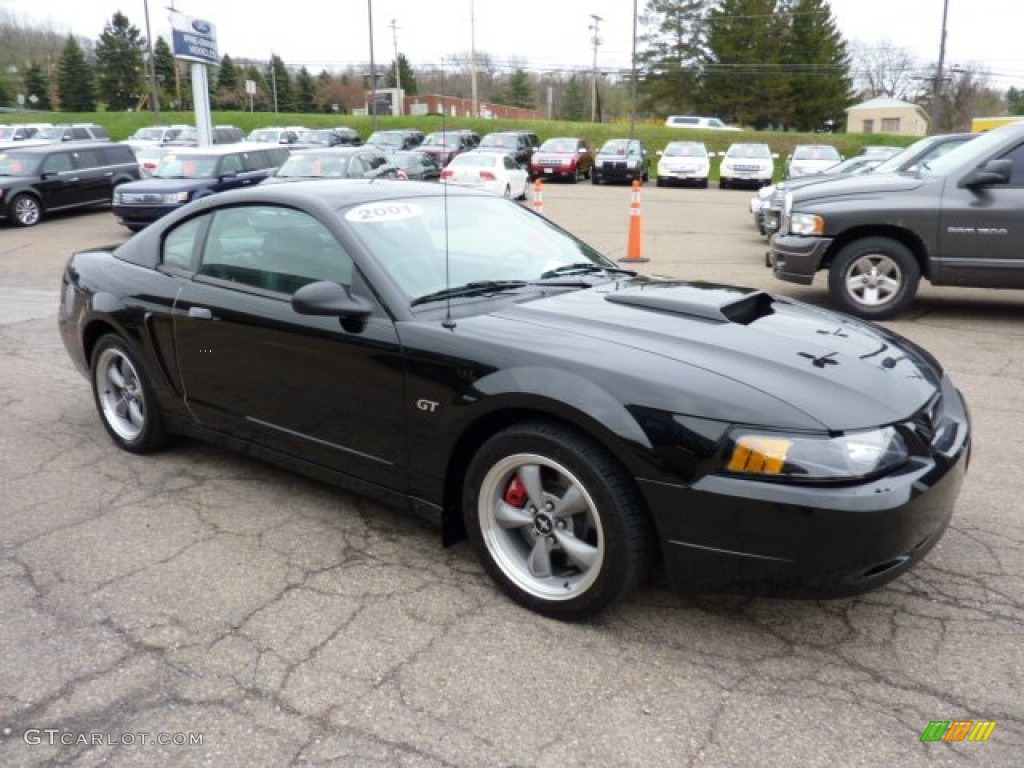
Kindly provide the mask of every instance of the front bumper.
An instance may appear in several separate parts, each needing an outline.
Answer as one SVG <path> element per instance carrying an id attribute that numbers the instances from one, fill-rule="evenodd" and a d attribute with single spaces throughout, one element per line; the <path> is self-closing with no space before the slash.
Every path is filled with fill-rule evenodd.
<path id="1" fill-rule="evenodd" d="M 184 203 L 174 204 L 144 205 L 135 205 L 115 204 L 112 209 L 119 222 L 128 227 L 143 227 L 180 208 Z"/>
<path id="2" fill-rule="evenodd" d="M 624 162 L 608 161 L 594 164 L 593 173 L 602 180 L 613 181 L 629 181 L 642 179 L 644 172 L 643 166 L 630 167 Z"/>
<path id="3" fill-rule="evenodd" d="M 817 237 L 803 237 L 775 234 L 771 239 L 770 249 L 766 258 L 766 266 L 772 268 L 775 277 L 784 281 L 807 285 L 812 284 L 815 273 L 820 269 L 825 256 L 833 242 L 833 238 Z"/>
<path id="4" fill-rule="evenodd" d="M 947 378 L 947 397 L 956 398 L 949 406 L 957 432 L 947 452 L 927 458 L 916 457 L 900 470 L 873 481 L 842 487 L 825 488 L 777 484 L 716 476 L 705 478 L 690 486 L 639 481 L 658 529 L 667 580 L 674 589 L 684 592 L 719 592 L 801 597 L 840 597 L 869 591 L 893 579 L 912 567 L 938 542 L 947 527 L 969 463 L 971 438 L 966 406 Z"/>

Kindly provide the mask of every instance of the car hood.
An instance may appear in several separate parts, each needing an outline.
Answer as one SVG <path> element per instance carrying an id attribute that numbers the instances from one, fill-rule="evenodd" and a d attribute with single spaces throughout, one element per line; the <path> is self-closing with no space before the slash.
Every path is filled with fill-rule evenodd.
<path id="1" fill-rule="evenodd" d="M 155 178 L 151 177 L 143 181 L 124 183 L 117 188 L 122 192 L 145 193 L 165 193 L 207 188 L 212 184 L 217 182 L 217 178 L 193 178 L 171 179 Z"/>
<path id="2" fill-rule="evenodd" d="M 718 405 L 688 414 L 737 422 L 812 429 L 845 430 L 865 429 L 906 420 L 933 397 L 941 383 L 942 372 L 937 362 L 920 348 L 886 329 L 846 316 L 754 290 L 713 284 L 687 283 L 640 278 L 504 307 L 493 315 L 524 326 L 524 335 L 544 338 L 544 349 L 592 357 L 613 376 L 629 371 L 644 372 L 646 383 L 661 381 L 667 394 L 683 389 L 687 381 L 701 380 L 710 385 L 702 396 L 712 402 L 720 391 Z M 738 388 L 747 395 L 735 398 Z"/>
<path id="3" fill-rule="evenodd" d="M 793 191 L 795 204 L 811 197 L 817 199 L 834 197 L 863 196 L 914 190 L 924 182 L 921 176 L 907 173 L 890 173 L 876 174 L 872 173 L 863 175 L 846 175 L 811 181 L 804 185 L 790 187 L 787 182 L 788 191 Z"/>

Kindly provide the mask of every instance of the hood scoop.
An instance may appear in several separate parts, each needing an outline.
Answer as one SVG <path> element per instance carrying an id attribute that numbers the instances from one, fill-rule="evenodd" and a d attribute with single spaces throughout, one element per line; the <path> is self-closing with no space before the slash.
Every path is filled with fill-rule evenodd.
<path id="1" fill-rule="evenodd" d="M 638 286 L 634 284 L 624 289 L 606 295 L 605 300 L 613 303 L 692 317 L 715 322 L 748 325 L 761 318 L 774 313 L 772 296 L 762 291 L 719 284 L 696 282 L 651 282 Z"/>

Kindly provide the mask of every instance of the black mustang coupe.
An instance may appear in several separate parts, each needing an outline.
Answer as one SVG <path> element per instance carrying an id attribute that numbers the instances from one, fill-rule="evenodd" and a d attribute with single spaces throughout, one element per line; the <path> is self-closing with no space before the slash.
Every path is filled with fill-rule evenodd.
<path id="1" fill-rule="evenodd" d="M 490 575 L 513 599 L 542 614 L 571 621 L 597 613 L 657 571 L 677 590 L 809 596 L 845 596 L 878 587 L 916 563 L 939 540 L 949 522 L 970 455 L 970 426 L 964 399 L 936 360 L 923 349 L 879 326 L 751 289 L 641 277 L 620 267 L 543 217 L 494 195 L 415 182 L 327 180 L 236 190 L 188 204 L 116 248 L 76 253 L 65 267 L 59 325 L 67 351 L 91 384 L 101 422 L 117 445 L 134 453 L 154 451 L 173 433 L 213 440 L 436 519 L 447 544 L 467 535 Z"/>

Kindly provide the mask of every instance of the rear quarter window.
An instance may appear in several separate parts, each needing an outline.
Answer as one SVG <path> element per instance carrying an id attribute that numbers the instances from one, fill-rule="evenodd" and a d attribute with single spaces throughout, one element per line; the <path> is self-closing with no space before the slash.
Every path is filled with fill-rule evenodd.
<path id="1" fill-rule="evenodd" d="M 135 156 L 130 146 L 115 144 L 109 147 L 105 147 L 102 151 L 105 157 L 106 164 L 110 165 L 127 164 L 131 164 L 136 162 Z"/>

